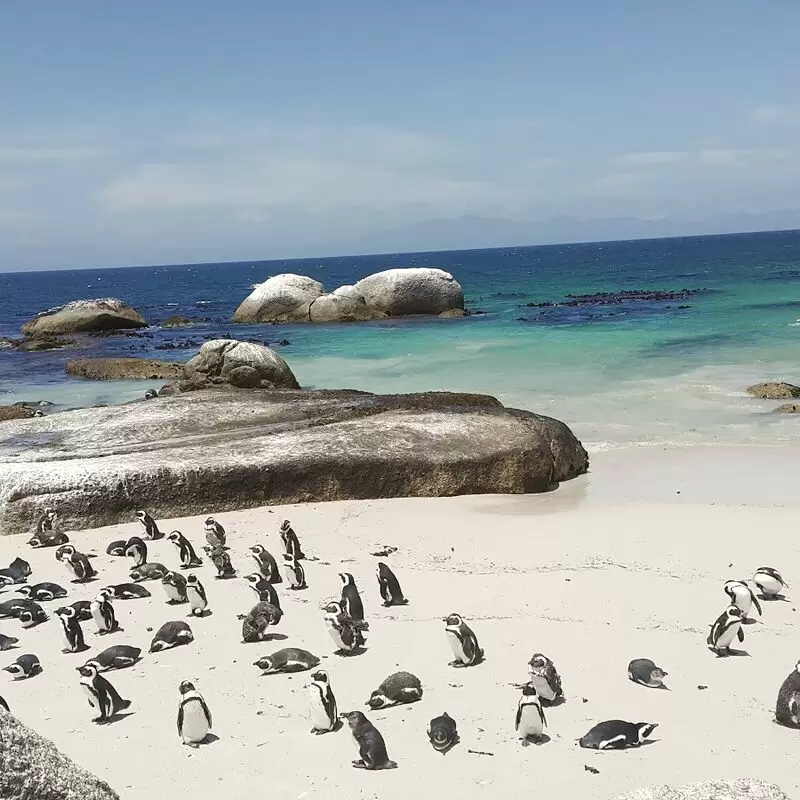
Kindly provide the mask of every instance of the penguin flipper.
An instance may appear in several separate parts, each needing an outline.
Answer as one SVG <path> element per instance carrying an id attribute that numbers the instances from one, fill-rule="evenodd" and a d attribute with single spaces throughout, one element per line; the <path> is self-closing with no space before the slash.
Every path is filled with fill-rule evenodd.
<path id="1" fill-rule="evenodd" d="M 184 714 L 183 703 L 180 703 L 179 706 L 177 720 L 177 726 L 178 734 L 182 736 L 182 730 L 184 718 Z"/>
<path id="2" fill-rule="evenodd" d="M 750 593 L 754 604 L 759 614 L 759 616 L 762 616 L 762 611 L 761 606 L 759 602 L 754 593 L 750 589 Z"/>
<path id="3" fill-rule="evenodd" d="M 744 631 L 742 627 L 741 626 L 738 630 L 737 635 L 738 640 L 740 643 L 745 641 L 744 640 L 745 636 L 744 635 Z"/>
<path id="4" fill-rule="evenodd" d="M 515 719 L 515 730 L 518 730 L 521 722 L 522 712 L 522 706 L 521 702 L 518 706 Z"/>

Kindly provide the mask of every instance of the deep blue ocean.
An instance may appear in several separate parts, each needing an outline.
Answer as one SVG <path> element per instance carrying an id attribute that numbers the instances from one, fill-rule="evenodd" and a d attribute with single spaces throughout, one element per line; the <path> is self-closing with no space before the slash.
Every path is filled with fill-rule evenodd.
<path id="1" fill-rule="evenodd" d="M 122 402 L 139 397 L 150 384 L 124 382 L 100 383 L 66 377 L 63 366 L 68 358 L 117 355 L 186 360 L 210 337 L 261 339 L 281 352 L 305 387 L 353 387 L 372 391 L 469 390 L 494 394 L 507 404 L 555 416 L 569 423 L 590 447 L 705 442 L 769 443 L 797 439 L 799 420 L 769 413 L 775 404 L 750 398 L 742 391 L 751 382 L 776 379 L 800 382 L 800 231 L 650 240 L 318 259 L 0 274 L 0 336 L 19 336 L 19 326 L 41 310 L 79 298 L 117 297 L 138 308 L 152 326 L 141 336 L 93 339 L 86 349 L 38 353 L 0 350 L 0 402 L 46 399 L 66 407 Z M 303 324 L 238 326 L 229 322 L 233 311 L 255 284 L 282 272 L 296 272 L 321 280 L 329 291 L 384 268 L 433 265 L 451 272 L 463 286 L 469 308 L 484 312 L 463 320 L 407 319 L 371 323 L 313 326 Z M 686 299 L 532 307 L 528 303 L 563 302 L 569 295 L 632 290 L 692 290 Z M 196 319 L 196 327 L 164 331 L 158 323 L 174 313 Z"/>

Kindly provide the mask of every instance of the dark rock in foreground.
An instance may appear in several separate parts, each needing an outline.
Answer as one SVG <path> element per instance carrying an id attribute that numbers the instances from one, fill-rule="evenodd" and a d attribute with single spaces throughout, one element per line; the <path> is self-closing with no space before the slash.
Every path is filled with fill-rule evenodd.
<path id="1" fill-rule="evenodd" d="M 150 359 L 134 358 L 97 358 L 93 359 L 80 359 L 68 361 L 64 370 L 70 375 L 98 380 L 116 380 L 125 379 L 148 380 L 158 380 L 179 378 L 183 376 L 183 365 L 178 363 Z"/>
<path id="2" fill-rule="evenodd" d="M 800 387 L 794 385 L 786 382 L 764 382 L 747 387 L 746 392 L 752 396 L 762 399 L 790 399 L 800 397 Z"/>
<path id="3" fill-rule="evenodd" d="M 502 407 L 496 399 L 481 395 L 438 393 L 382 396 L 353 391 L 292 391 L 219 388 L 114 407 L 76 410 L 48 417 L 5 423 L 0 430 L 0 530 L 4 533 L 25 533 L 45 507 L 55 507 L 68 527 L 79 529 L 130 521 L 135 510 L 146 506 L 157 517 L 173 517 L 283 503 L 410 496 L 450 496 L 459 494 L 544 492 L 588 470 L 587 453 L 566 425 L 556 419 Z"/>
<path id="4" fill-rule="evenodd" d="M 0 421 L 16 420 L 32 418 L 35 413 L 34 409 L 21 405 L 13 404 L 15 405 L 4 405 L 0 406 Z"/>

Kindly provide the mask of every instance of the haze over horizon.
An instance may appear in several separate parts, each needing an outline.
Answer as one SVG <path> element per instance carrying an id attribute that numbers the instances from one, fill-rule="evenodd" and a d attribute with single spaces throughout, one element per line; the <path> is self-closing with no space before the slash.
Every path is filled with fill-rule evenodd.
<path id="1" fill-rule="evenodd" d="M 800 27 L 800 5 L 786 0 L 764 7 L 740 0 L 644 4 L 628 0 L 566 0 L 562 4 L 453 2 L 388 4 L 353 0 L 335 6 L 312 0 L 301 8 L 243 0 L 222 5 L 210 0 L 183 0 L 157 8 L 88 0 L 78 8 L 53 0 L 8 4 L 0 34 L 0 271 L 272 259 L 673 236 L 800 227 L 800 72 L 794 34 Z"/>

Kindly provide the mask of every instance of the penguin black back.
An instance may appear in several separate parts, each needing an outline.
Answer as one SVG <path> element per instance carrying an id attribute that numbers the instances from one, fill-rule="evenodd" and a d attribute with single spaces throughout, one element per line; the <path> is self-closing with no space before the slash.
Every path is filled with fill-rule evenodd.
<path id="1" fill-rule="evenodd" d="M 408 600 L 404 596 L 398 580 L 392 570 L 383 562 L 379 562 L 377 568 L 377 574 L 380 592 L 382 598 L 385 606 L 402 605 L 408 604 Z"/>
<path id="2" fill-rule="evenodd" d="M 800 660 L 784 681 L 779 690 L 776 705 L 775 718 L 778 723 L 790 727 L 800 727 Z"/>
<path id="3" fill-rule="evenodd" d="M 352 763 L 354 767 L 370 770 L 391 769 L 397 767 L 396 763 L 390 760 L 388 756 L 384 739 L 380 733 L 361 711 L 343 713 L 339 716 L 349 724 L 351 733 L 358 746 L 360 758 Z"/>
<path id="4" fill-rule="evenodd" d="M 440 716 L 432 719 L 430 723 L 427 731 L 430 742 L 434 749 L 443 754 L 445 754 L 460 741 L 457 731 L 457 726 L 455 721 L 445 712 Z"/>

